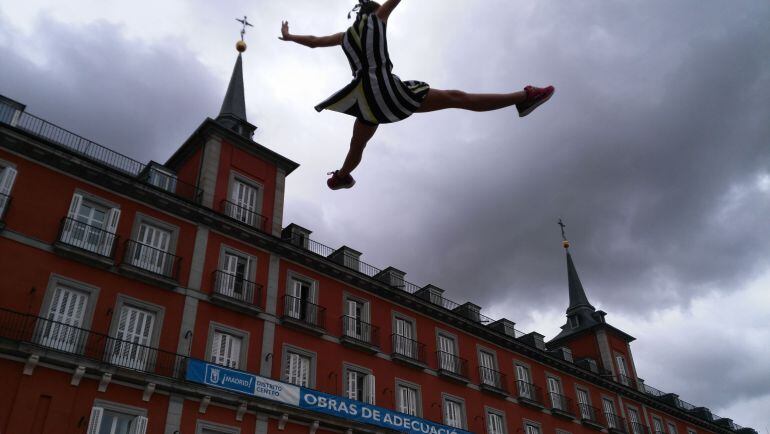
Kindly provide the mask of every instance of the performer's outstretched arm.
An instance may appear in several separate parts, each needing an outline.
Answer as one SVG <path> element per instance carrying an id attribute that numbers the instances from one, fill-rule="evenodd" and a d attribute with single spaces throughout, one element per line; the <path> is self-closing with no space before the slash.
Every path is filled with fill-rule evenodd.
<path id="1" fill-rule="evenodd" d="M 342 32 L 332 35 L 319 37 L 311 35 L 290 35 L 288 22 L 284 21 L 282 24 L 281 30 L 282 36 L 278 39 L 294 42 L 311 48 L 336 46 L 342 44 L 344 35 Z"/>
<path id="2" fill-rule="evenodd" d="M 376 14 L 382 21 L 387 21 L 392 11 L 400 4 L 401 0 L 386 0 L 378 10 L 377 10 Z"/>

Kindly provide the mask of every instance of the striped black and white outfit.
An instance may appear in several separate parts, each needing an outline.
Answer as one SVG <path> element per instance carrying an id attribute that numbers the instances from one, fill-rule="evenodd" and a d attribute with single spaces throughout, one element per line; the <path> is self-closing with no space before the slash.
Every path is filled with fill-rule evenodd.
<path id="1" fill-rule="evenodd" d="M 346 32 L 343 39 L 342 47 L 349 61 L 354 77 L 351 83 L 315 107 L 318 112 L 327 109 L 351 115 L 371 125 L 395 122 L 407 118 L 418 109 L 428 92 L 430 85 L 419 81 L 401 81 L 392 71 L 393 66 L 389 58 L 386 34 L 386 23 L 374 14 L 365 15 L 361 14 Z"/>

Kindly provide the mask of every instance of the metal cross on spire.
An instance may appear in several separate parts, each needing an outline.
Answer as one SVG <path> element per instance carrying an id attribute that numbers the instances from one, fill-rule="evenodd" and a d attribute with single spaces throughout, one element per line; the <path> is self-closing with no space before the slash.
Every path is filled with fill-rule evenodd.
<path id="1" fill-rule="evenodd" d="M 561 218 L 560 218 L 558 222 L 558 224 L 561 228 L 561 232 L 563 240 L 566 241 L 565 230 L 566 225 L 563 222 Z"/>
<path id="2" fill-rule="evenodd" d="M 240 22 L 242 24 L 242 28 L 240 32 L 242 42 L 244 40 L 244 36 L 246 32 L 246 27 L 253 27 L 253 25 L 247 21 L 247 16 L 245 16 L 241 19 L 236 18 L 236 21 Z"/>

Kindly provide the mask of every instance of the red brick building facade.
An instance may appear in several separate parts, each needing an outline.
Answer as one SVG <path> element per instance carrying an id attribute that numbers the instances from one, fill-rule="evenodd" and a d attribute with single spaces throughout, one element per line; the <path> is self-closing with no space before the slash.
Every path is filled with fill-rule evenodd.
<path id="1" fill-rule="evenodd" d="M 30 114 L 22 104 L 0 96 L 0 385 L 0 433 L 178 434 L 395 432 L 383 428 L 214 388 L 186 380 L 185 369 L 191 358 L 375 405 L 473 433 L 578 434 L 605 432 L 632 434 L 750 434 L 756 432 L 649 386 L 637 376 L 629 343 L 635 339 L 605 322 L 605 314 L 591 307 L 567 251 L 570 303 L 562 333 L 546 344 L 541 334 L 517 332 L 513 321 L 487 319 L 473 303 L 457 304 L 445 298 L 440 287 L 414 285 L 396 268 L 379 269 L 361 261 L 361 253 L 347 247 L 332 249 L 310 239 L 311 231 L 283 221 L 284 180 L 298 165 L 251 139 L 256 127 L 246 121 L 240 54 L 219 117 L 206 120 L 165 164 L 137 162 Z"/>

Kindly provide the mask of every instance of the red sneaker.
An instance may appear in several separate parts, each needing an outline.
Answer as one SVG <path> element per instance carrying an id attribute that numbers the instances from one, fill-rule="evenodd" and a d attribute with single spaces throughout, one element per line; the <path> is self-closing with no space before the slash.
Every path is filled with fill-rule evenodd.
<path id="1" fill-rule="evenodd" d="M 526 86 L 524 89 L 526 93 L 526 100 L 523 102 L 516 105 L 520 116 L 523 117 L 534 111 L 535 108 L 549 100 L 556 90 L 552 85 L 544 88 L 540 88 L 531 86 Z"/>
<path id="2" fill-rule="evenodd" d="M 356 182 L 353 177 L 349 174 L 343 177 L 344 176 L 339 175 L 339 171 L 335 171 L 333 172 L 329 172 L 328 175 L 332 175 L 327 181 L 327 185 L 330 189 L 334 190 L 343 189 L 348 189 L 354 186 Z"/>

